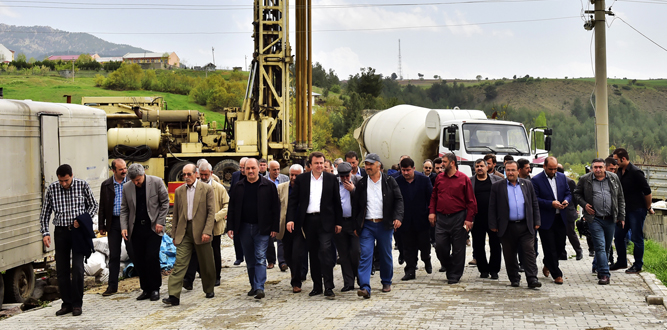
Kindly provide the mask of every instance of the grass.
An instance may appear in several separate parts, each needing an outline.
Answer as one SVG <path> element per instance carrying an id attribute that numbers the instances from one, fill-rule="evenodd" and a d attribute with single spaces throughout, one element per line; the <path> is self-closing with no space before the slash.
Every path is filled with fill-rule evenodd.
<path id="1" fill-rule="evenodd" d="M 660 244 L 654 241 L 650 240 L 645 240 L 644 265 L 643 267 L 645 271 L 655 274 L 658 279 L 664 284 L 667 284 L 667 249 L 663 248 Z"/>
<path id="2" fill-rule="evenodd" d="M 116 91 L 95 87 L 93 77 L 75 77 L 74 81 L 57 76 L 35 76 L 13 75 L 0 75 L 0 87 L 4 87 L 4 97 L 7 99 L 13 99 L 22 100 L 29 99 L 35 101 L 51 102 L 62 103 L 66 102 L 64 95 L 72 95 L 72 103 L 81 104 L 81 98 L 84 96 L 162 96 L 167 103 L 169 110 L 196 110 L 204 113 L 208 121 L 216 121 L 220 124 L 224 122 L 224 115 L 210 110 L 203 106 L 193 102 L 188 95 L 181 95 L 161 92 L 145 91 Z"/>

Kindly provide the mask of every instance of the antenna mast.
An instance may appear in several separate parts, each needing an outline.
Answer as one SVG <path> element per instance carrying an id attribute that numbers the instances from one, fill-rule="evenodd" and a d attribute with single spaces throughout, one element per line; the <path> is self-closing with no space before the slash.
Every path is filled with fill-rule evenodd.
<path id="1" fill-rule="evenodd" d="M 400 38 L 398 41 L 399 48 L 398 49 L 398 76 L 400 80 L 403 80 L 402 71 L 402 62 L 401 55 Z"/>

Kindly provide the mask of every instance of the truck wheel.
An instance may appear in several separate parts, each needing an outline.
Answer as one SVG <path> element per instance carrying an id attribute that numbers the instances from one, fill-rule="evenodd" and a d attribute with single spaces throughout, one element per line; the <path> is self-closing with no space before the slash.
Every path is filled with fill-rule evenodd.
<path id="1" fill-rule="evenodd" d="M 236 160 L 232 159 L 226 159 L 217 163 L 213 168 L 213 173 L 217 175 L 220 178 L 221 182 L 225 187 L 228 191 L 231 187 L 232 174 L 240 169 L 239 164 Z"/>
<path id="2" fill-rule="evenodd" d="M 4 276 L 0 275 L 0 309 L 1 311 L 4 297 L 4 284 L 3 277 Z"/>
<path id="3" fill-rule="evenodd" d="M 9 302 L 23 303 L 27 299 L 31 297 L 35 287 L 35 276 L 33 266 L 32 264 L 28 264 L 14 268 L 6 272 L 4 278 L 7 285 L 4 291 L 4 296 L 6 301 Z"/>
<path id="4" fill-rule="evenodd" d="M 170 182 L 183 181 L 182 174 L 183 166 L 194 163 L 187 161 L 181 161 L 177 163 L 176 163 L 172 166 L 171 166 L 169 171 L 168 182 Z"/>

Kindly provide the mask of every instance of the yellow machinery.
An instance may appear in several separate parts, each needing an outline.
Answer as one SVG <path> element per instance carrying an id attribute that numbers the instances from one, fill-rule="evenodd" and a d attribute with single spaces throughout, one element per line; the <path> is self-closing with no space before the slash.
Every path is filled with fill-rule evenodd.
<path id="1" fill-rule="evenodd" d="M 242 107 L 224 109 L 225 123 L 208 122 L 203 114 L 195 110 L 167 110 L 167 105 L 161 97 L 82 97 L 82 104 L 103 109 L 107 114 L 109 160 L 120 157 L 130 162 L 138 162 L 146 167 L 147 173 L 164 178 L 166 182 L 180 181 L 180 173 L 186 164 L 205 158 L 213 165 L 214 172 L 228 185 L 233 172 L 238 170 L 238 160 L 243 157 L 254 157 L 280 161 L 284 167 L 296 160 L 303 159 L 312 145 L 312 81 L 310 0 L 296 0 L 296 62 L 292 58 L 289 37 L 289 2 L 285 0 L 254 0 L 253 30 L 254 48 L 251 70 Z M 294 62 L 295 88 L 290 88 L 290 65 Z M 291 90 L 294 98 L 295 109 L 291 111 Z M 294 142 L 291 137 L 290 129 L 294 130 Z"/>

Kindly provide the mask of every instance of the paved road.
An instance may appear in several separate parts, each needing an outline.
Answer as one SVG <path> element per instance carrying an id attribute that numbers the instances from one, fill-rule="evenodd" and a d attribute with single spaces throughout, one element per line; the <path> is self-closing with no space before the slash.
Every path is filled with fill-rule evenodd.
<path id="1" fill-rule="evenodd" d="M 339 293 L 342 283 L 339 265 L 335 269 L 337 291 L 336 300 L 326 300 L 323 296 L 309 297 L 307 293 L 313 288 L 310 282 L 304 283 L 302 294 L 292 294 L 288 274 L 276 268 L 268 271 L 267 298 L 259 300 L 246 296 L 249 286 L 244 264 L 233 267 L 233 251 L 227 238 L 223 255 L 222 286 L 215 288 L 216 298 L 205 299 L 198 279 L 193 290 L 183 292 L 180 307 L 169 307 L 160 302 L 136 301 L 139 292 L 126 293 L 108 297 L 88 293 L 84 297 L 83 316 L 54 316 L 61 303 L 57 300 L 48 307 L 28 312 L 0 321 L 0 329 L 103 329 L 157 329 L 246 328 L 303 329 L 512 329 L 666 329 L 667 311 L 663 305 L 650 306 L 645 303 L 645 296 L 656 291 L 667 292 L 664 286 L 648 281 L 652 276 L 628 275 L 622 272 L 613 272 L 611 285 L 600 286 L 591 271 L 591 258 L 587 257 L 580 261 L 570 259 L 561 263 L 565 276 L 565 284 L 560 286 L 541 276 L 543 287 L 538 290 L 528 289 L 524 278 L 521 288 L 511 288 L 503 267 L 499 280 L 480 279 L 476 268 L 468 266 L 460 284 L 448 285 L 444 273 L 438 273 L 439 264 L 433 252 L 434 274 L 425 274 L 421 261 L 416 281 L 400 282 L 403 270 L 396 261 L 398 251 L 394 251 L 394 285 L 391 293 L 382 293 L 376 289 L 371 299 L 367 300 L 357 297 L 355 292 Z M 375 288 L 380 287 L 379 275 L 374 275 L 371 283 Z M 166 297 L 166 277 L 162 287 L 162 295 Z M 467 260 L 471 259 L 471 248 L 467 248 Z"/>

